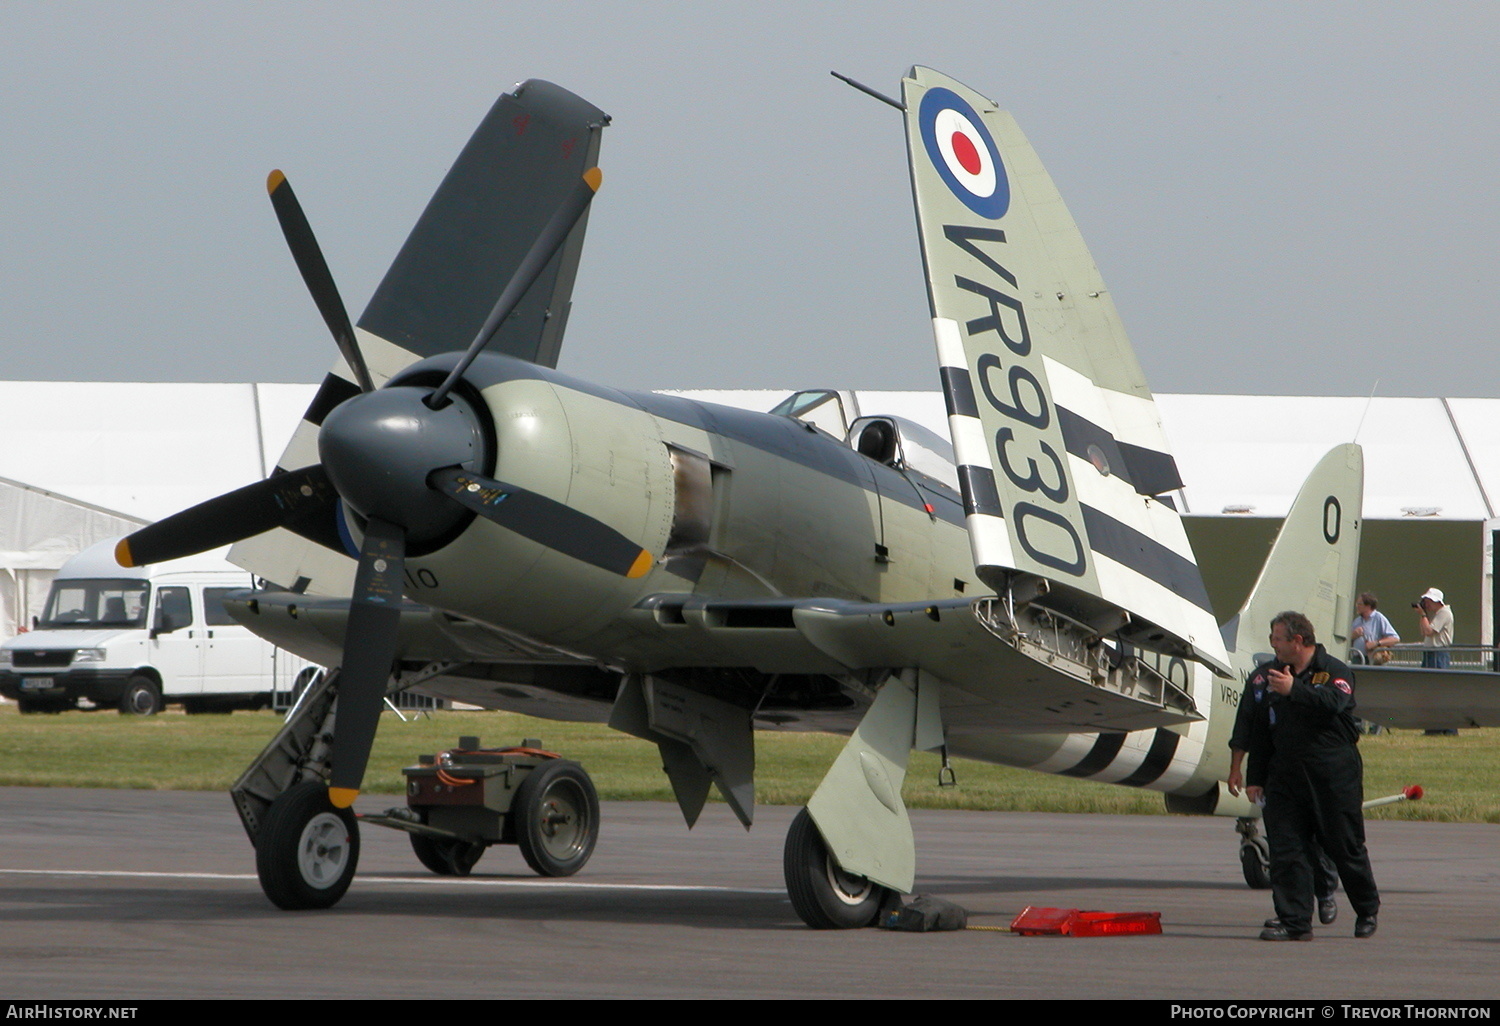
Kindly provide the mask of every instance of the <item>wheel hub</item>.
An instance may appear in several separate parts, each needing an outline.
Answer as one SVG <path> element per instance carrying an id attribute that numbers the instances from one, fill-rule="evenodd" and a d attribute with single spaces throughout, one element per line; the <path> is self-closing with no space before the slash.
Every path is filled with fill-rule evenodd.
<path id="1" fill-rule="evenodd" d="M 844 904 L 852 906 L 858 905 L 867 899 L 875 886 L 867 879 L 849 874 L 839 867 L 831 855 L 827 855 L 825 860 L 826 874 L 834 896 Z"/>
<path id="2" fill-rule="evenodd" d="M 541 805 L 542 813 L 539 820 L 540 831 L 545 839 L 546 848 L 556 857 L 563 859 L 571 857 L 581 849 L 585 832 L 579 810 L 582 798 L 565 792 L 565 781 L 560 781 L 552 787 Z M 569 800 L 577 797 L 577 801 Z"/>
<path id="3" fill-rule="evenodd" d="M 350 854 L 350 839 L 345 825 L 338 815 L 326 812 L 313 817 L 304 828 L 298 850 L 298 867 L 303 878 L 311 887 L 322 889 L 337 883 Z"/>

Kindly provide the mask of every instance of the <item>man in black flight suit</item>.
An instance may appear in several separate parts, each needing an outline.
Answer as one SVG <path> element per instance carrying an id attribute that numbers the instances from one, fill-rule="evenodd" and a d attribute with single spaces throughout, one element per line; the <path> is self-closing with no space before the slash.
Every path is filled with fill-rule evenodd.
<path id="1" fill-rule="evenodd" d="M 1380 902 L 1366 850 L 1362 808 L 1362 761 L 1357 748 L 1353 674 L 1345 664 L 1331 657 L 1316 641 L 1312 624 L 1301 613 L 1285 612 L 1272 619 L 1270 641 L 1276 659 L 1258 667 L 1252 677 L 1265 677 L 1265 701 L 1258 703 L 1249 738 L 1248 798 L 1265 802 L 1265 819 L 1271 856 L 1270 876 L 1279 926 L 1268 927 L 1260 934 L 1262 940 L 1311 940 L 1314 839 L 1334 862 L 1356 916 L 1355 938 L 1373 936 Z"/>
<path id="2" fill-rule="evenodd" d="M 1261 666 L 1250 674 L 1242 691 L 1229 744 L 1231 751 L 1231 766 L 1226 779 L 1227 789 L 1232 796 L 1238 796 L 1244 788 L 1243 760 L 1251 746 L 1250 740 L 1255 726 L 1257 712 L 1264 716 L 1263 708 L 1268 696 L 1267 666 Z M 1335 894 L 1338 884 L 1337 869 L 1314 839 L 1308 849 L 1314 865 L 1313 882 L 1319 922 L 1329 926 L 1337 920 L 1338 906 Z M 1279 925 L 1279 918 L 1269 918 L 1263 925 L 1268 928 Z"/>

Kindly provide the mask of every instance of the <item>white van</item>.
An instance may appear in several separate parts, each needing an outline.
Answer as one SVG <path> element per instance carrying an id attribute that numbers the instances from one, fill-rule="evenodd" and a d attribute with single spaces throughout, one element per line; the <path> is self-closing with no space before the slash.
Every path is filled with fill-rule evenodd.
<path id="1" fill-rule="evenodd" d="M 114 559 L 115 540 L 94 544 L 66 563 L 54 578 L 43 615 L 34 621 L 34 629 L 0 644 L 0 694 L 17 701 L 21 712 L 60 711 L 85 698 L 96 707 L 114 706 L 124 713 L 151 715 L 167 701 L 180 701 L 188 713 L 269 706 L 273 690 L 290 691 L 298 674 L 311 666 L 303 659 L 271 645 L 232 619 L 221 604 L 226 594 L 253 587 L 251 574 L 224 561 L 221 551 L 143 567 L 123 568 Z"/>

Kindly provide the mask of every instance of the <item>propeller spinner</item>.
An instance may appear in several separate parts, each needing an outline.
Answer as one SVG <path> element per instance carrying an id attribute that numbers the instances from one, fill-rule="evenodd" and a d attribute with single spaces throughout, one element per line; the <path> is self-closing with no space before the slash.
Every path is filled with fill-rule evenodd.
<path id="1" fill-rule="evenodd" d="M 600 185 L 600 171 L 595 167 L 583 175 L 530 247 L 467 351 L 437 390 L 400 385 L 376 388 L 326 261 L 288 180 L 279 170 L 271 173 L 267 184 L 273 207 L 303 279 L 361 390 L 326 415 L 318 436 L 320 464 L 268 478 L 166 518 L 123 539 L 115 552 L 122 566 L 135 566 L 191 555 L 324 514 L 335 495 L 366 521 L 343 648 L 336 728 L 331 757 L 330 800 L 341 809 L 352 804 L 362 782 L 396 652 L 405 556 L 408 547 L 440 538 L 470 515 L 479 515 L 531 539 L 622 576 L 640 577 L 652 566 L 651 554 L 609 526 L 544 496 L 484 476 L 493 463 L 477 413 L 454 388 L 569 235 Z"/>

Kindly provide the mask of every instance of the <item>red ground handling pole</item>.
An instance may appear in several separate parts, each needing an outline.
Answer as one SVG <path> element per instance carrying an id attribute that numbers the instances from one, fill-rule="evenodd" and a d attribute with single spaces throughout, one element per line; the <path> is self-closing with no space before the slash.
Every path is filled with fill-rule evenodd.
<path id="1" fill-rule="evenodd" d="M 1410 785 L 1397 794 L 1365 801 L 1362 806 L 1365 811 L 1378 807 L 1410 800 L 1411 802 L 1423 798 L 1424 791 L 1420 785 Z"/>

